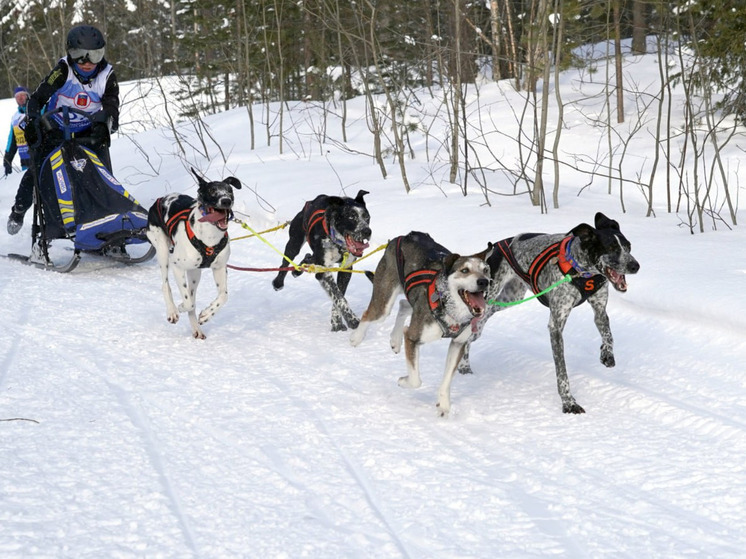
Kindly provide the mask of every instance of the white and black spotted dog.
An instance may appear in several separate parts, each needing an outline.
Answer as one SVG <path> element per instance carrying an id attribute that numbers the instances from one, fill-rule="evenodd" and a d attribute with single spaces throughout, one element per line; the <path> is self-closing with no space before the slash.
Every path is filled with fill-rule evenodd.
<path id="1" fill-rule="evenodd" d="M 200 339 L 206 338 L 200 326 L 208 321 L 227 300 L 227 263 L 230 251 L 227 229 L 231 218 L 234 199 L 233 188 L 241 189 L 241 182 L 232 176 L 219 181 L 209 182 L 192 169 L 199 185 L 197 198 L 182 194 L 171 194 L 158 199 L 149 210 L 147 236 L 155 249 L 162 276 L 162 289 L 167 309 L 167 319 L 171 324 L 179 321 L 179 312 L 187 312 L 194 337 Z M 195 309 L 197 288 L 204 268 L 212 270 L 217 289 L 217 296 L 197 317 Z M 174 302 L 169 282 L 169 269 L 171 269 L 182 297 L 182 303 L 177 307 Z"/>
<path id="2" fill-rule="evenodd" d="M 285 257 L 292 260 L 298 255 L 304 243 L 308 243 L 312 252 L 305 255 L 300 265 L 314 265 L 325 268 L 342 266 L 349 268 L 368 246 L 368 242 L 371 236 L 370 217 L 364 199 L 368 192 L 361 189 L 355 198 L 323 195 L 317 196 L 314 200 L 306 202 L 303 208 L 292 220 L 289 227 L 289 239 L 284 252 Z M 332 272 L 322 271 L 314 275 L 332 301 L 331 318 L 331 331 L 341 331 L 357 327 L 359 320 L 348 304 L 345 294 L 351 278 L 351 272 L 339 271 L 335 282 Z M 288 271 L 283 268 L 271 282 L 275 290 L 281 290 L 284 286 L 284 281 Z M 302 274 L 302 270 L 293 270 L 292 275 L 296 277 Z M 288 264 L 284 259 L 280 266 L 286 268 Z"/>
<path id="3" fill-rule="evenodd" d="M 398 354 L 404 341 L 408 375 L 398 379 L 401 387 L 417 388 L 421 386 L 419 366 L 419 346 L 444 338 L 450 339 L 443 379 L 438 391 L 437 407 L 441 416 L 448 415 L 451 407 L 450 385 L 466 343 L 484 314 L 486 309 L 484 293 L 490 283 L 489 268 L 485 260 L 493 250 L 491 245 L 482 253 L 466 256 L 452 253 L 425 233 L 415 231 L 390 241 L 375 271 L 371 301 L 358 327 L 351 335 L 351 345 L 356 346 L 361 343 L 370 324 L 382 321 L 388 316 L 399 295 L 404 294 L 390 339 L 391 348 Z"/>
<path id="4" fill-rule="evenodd" d="M 558 387 L 564 413 L 584 413 L 584 409 L 576 402 L 570 390 L 564 355 L 563 329 L 573 308 L 587 300 L 593 309 L 595 323 L 601 336 L 600 361 L 607 367 L 614 367 L 613 339 L 606 310 L 610 282 L 618 292 L 627 291 L 626 274 L 636 274 L 641 266 L 632 255 L 630 243 L 620 230 L 618 223 L 599 212 L 595 217 L 595 228 L 585 223 L 579 225 L 566 234 L 548 234 L 526 233 L 498 242 L 489 263 L 493 281 L 487 293 L 488 302 L 493 299 L 501 303 L 509 303 L 521 300 L 529 288 L 537 295 L 569 274 L 573 281 L 559 284 L 538 299 L 550 310 L 549 331 Z M 487 318 L 504 307 L 489 304 L 485 317 L 468 343 L 458 368 L 460 373 L 470 373 L 469 354 L 470 343 L 479 337 Z"/>

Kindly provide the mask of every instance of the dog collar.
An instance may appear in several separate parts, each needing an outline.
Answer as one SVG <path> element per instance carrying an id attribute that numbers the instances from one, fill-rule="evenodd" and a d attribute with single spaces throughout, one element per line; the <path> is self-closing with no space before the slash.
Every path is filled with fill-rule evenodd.
<path id="1" fill-rule="evenodd" d="M 581 277 L 587 279 L 593 277 L 594 274 L 584 270 L 582 267 L 573 256 L 571 251 L 571 247 L 575 237 L 571 235 L 563 239 L 560 244 L 558 254 L 558 264 L 563 275 L 567 274 L 574 270 Z"/>
<path id="2" fill-rule="evenodd" d="M 347 245 L 346 240 L 343 238 L 338 237 L 334 228 L 332 227 L 328 227 L 328 235 L 331 241 L 340 247 L 341 247 L 346 249 Z"/>

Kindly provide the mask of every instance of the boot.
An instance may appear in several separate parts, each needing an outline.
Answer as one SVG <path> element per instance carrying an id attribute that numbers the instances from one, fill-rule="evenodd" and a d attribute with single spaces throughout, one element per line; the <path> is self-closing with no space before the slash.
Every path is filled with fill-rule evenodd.
<path id="1" fill-rule="evenodd" d="M 17 212 L 14 205 L 11 211 L 7 224 L 7 230 L 10 235 L 14 235 L 18 233 L 22 227 L 24 219 L 24 212 Z"/>

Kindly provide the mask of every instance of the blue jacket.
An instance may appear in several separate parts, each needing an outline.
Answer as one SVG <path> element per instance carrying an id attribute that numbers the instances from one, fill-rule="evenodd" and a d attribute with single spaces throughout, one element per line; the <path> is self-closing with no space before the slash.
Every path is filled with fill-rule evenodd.
<path id="1" fill-rule="evenodd" d="M 25 117 L 26 110 L 25 106 L 20 106 L 11 119 L 10 131 L 5 151 L 4 160 L 11 165 L 17 151 L 19 156 L 22 169 L 25 170 L 30 166 L 30 157 L 28 145 L 25 136 L 24 131 L 20 126 Z"/>

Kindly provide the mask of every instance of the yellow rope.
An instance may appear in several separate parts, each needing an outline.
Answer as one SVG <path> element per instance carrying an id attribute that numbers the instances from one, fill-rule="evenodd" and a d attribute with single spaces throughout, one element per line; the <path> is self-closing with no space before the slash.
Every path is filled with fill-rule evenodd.
<path id="1" fill-rule="evenodd" d="M 346 263 L 349 256 L 348 252 L 344 253 L 343 261 L 340 267 L 331 268 L 319 266 L 312 264 L 305 264 L 299 265 L 294 262 L 265 239 L 261 234 L 271 232 L 286 227 L 290 222 L 285 223 L 273 228 L 261 232 L 257 232 L 251 228 L 248 224 L 234 217 L 233 221 L 239 224 L 246 229 L 252 234 L 230 240 L 236 240 L 255 236 L 277 253 L 296 270 L 314 274 L 328 272 L 337 272 L 342 271 L 352 273 L 367 273 L 362 270 L 354 270 L 347 266 Z M 383 244 L 355 261 L 360 261 L 376 252 L 385 248 L 388 244 Z"/>
<path id="2" fill-rule="evenodd" d="M 263 231 L 259 233 L 254 232 L 254 233 L 247 235 L 236 237 L 231 238 L 231 241 L 241 240 L 262 234 L 272 232 L 278 230 L 283 229 L 288 226 L 292 222 L 288 221 L 284 223 L 272 228 Z M 234 221 L 240 224 L 247 229 L 251 230 L 249 227 L 245 226 L 244 222 L 235 218 Z"/>

